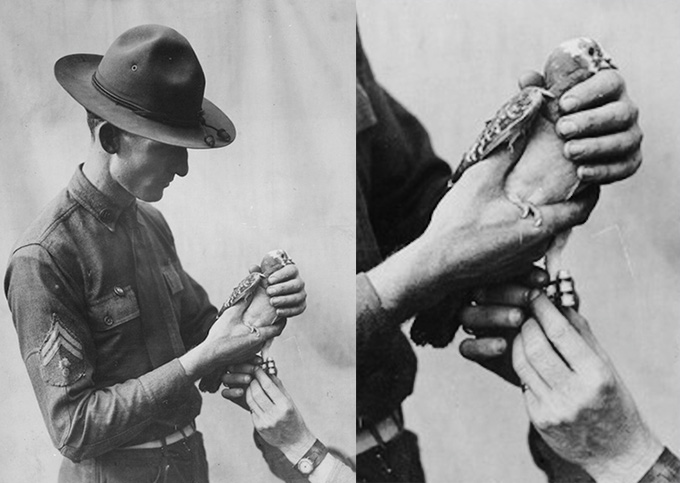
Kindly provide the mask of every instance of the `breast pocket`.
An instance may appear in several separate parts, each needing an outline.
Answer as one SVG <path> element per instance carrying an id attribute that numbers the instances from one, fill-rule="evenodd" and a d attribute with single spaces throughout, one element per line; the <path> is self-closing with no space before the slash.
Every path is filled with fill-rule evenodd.
<path id="1" fill-rule="evenodd" d="M 108 331 L 140 317 L 140 311 L 136 295 L 130 285 L 123 287 L 115 286 L 110 294 L 97 300 L 91 304 L 90 311 L 91 319 L 94 324 L 94 329 L 98 331 Z"/>

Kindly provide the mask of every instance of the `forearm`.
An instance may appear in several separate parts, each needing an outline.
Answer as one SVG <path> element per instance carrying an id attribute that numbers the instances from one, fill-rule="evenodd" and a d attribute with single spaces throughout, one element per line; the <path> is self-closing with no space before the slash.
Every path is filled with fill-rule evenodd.
<path id="1" fill-rule="evenodd" d="M 177 358 L 142 376 L 108 387 L 94 389 L 86 377 L 67 388 L 44 385 L 38 369 L 30 357 L 27 365 L 48 429 L 56 448 L 65 456 L 75 461 L 95 457 L 116 448 L 124 446 L 142 433 L 151 425 L 172 411 L 188 412 L 188 408 L 178 409 L 192 402 L 190 391 L 194 390 Z"/>
<path id="2" fill-rule="evenodd" d="M 647 451 L 638 458 L 625 462 L 598 475 L 596 479 L 579 466 L 565 460 L 558 455 L 549 447 L 532 426 L 529 435 L 529 445 L 534 461 L 546 475 L 550 483 L 587 483 L 615 481 L 620 483 L 629 481 L 633 483 L 680 483 L 680 461 L 673 453 L 659 445 L 655 444 L 649 446 Z"/>
<path id="3" fill-rule="evenodd" d="M 389 314 L 391 319 L 401 321 L 408 319 L 424 306 L 423 301 L 429 298 L 426 294 L 431 290 L 434 277 L 428 267 L 428 254 L 421 243 L 416 241 L 406 246 L 366 273 L 381 303 L 382 309 Z"/>
<path id="4" fill-rule="evenodd" d="M 354 483 L 356 480 L 356 474 L 352 469 L 332 454 L 328 453 L 314 471 L 306 478 L 299 473 L 294 466 L 305 453 L 313 443 L 314 439 L 309 443 L 302 453 L 298 455 L 299 451 L 285 453 L 280 449 L 270 445 L 255 431 L 254 438 L 256 445 L 260 450 L 272 473 L 286 482 L 334 483 Z"/>

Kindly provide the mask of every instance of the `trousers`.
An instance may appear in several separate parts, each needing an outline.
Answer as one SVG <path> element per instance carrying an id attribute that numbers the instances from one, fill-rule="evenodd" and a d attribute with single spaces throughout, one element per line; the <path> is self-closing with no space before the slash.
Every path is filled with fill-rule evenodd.
<path id="1" fill-rule="evenodd" d="M 64 457 L 59 474 L 59 483 L 171 483 L 208 483 L 208 466 L 201 432 L 195 432 L 187 438 L 161 448 L 145 449 L 117 449 L 95 458 L 85 460 L 76 463 Z"/>

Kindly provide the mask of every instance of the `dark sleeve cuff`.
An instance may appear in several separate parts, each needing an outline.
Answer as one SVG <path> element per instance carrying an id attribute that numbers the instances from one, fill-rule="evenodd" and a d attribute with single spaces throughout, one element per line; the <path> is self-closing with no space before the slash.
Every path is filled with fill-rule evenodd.
<path id="1" fill-rule="evenodd" d="M 535 463 L 546 475 L 550 483 L 595 483 L 595 480 L 586 472 L 578 466 L 563 459 L 553 451 L 541 437 L 535 428 L 531 424 L 528 438 L 530 450 Z"/>
<path id="2" fill-rule="evenodd" d="M 261 452 L 271 472 L 280 479 L 288 483 L 309 483 L 308 479 L 304 477 L 296 470 L 292 464 L 279 449 L 269 444 L 255 430 L 253 434 L 255 445 Z"/>
<path id="3" fill-rule="evenodd" d="M 680 461 L 668 448 L 664 448 L 663 452 L 657 461 L 643 477 L 639 483 L 680 483 Z"/>

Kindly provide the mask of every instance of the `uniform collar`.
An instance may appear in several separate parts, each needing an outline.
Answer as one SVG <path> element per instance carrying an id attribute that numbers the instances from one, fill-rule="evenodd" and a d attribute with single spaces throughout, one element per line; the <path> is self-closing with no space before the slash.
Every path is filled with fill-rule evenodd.
<path id="1" fill-rule="evenodd" d="M 103 224 L 113 233 L 122 213 L 131 205 L 129 204 L 124 206 L 117 204 L 98 190 L 85 176 L 82 171 L 83 164 L 79 165 L 68 186 L 68 191 L 79 204 L 94 216 L 97 220 Z M 136 199 L 131 204 L 132 206 L 136 205 Z"/>

